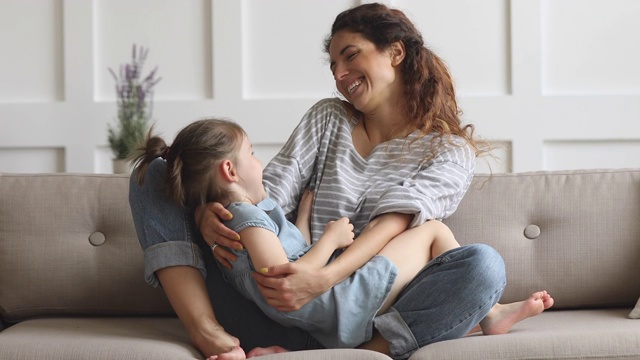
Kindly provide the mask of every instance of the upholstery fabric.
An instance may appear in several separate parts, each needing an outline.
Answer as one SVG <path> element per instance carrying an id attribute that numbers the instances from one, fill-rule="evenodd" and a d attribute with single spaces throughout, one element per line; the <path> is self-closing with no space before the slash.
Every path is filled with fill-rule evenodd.
<path id="1" fill-rule="evenodd" d="M 504 257 L 507 273 L 507 286 L 500 302 L 506 303 L 524 299 L 537 289 L 546 289 L 555 299 L 554 310 L 588 307 L 633 307 L 640 294 L 640 199 L 640 170 L 621 169 L 617 170 L 599 170 L 565 171 L 483 175 L 477 176 L 455 214 L 446 220 L 460 244 L 485 243 L 494 247 Z"/>
<path id="2" fill-rule="evenodd" d="M 32 175 L 20 175 L 0 174 L 0 297 L 0 314 L 4 320 L 15 321 L 42 315 L 158 315 L 174 314 L 161 290 L 150 287 L 143 281 L 143 255 L 137 240 L 128 204 L 128 180 L 127 176 L 54 174 Z"/>
<path id="3" fill-rule="evenodd" d="M 640 299 L 639 299 L 634 308 L 631 312 L 630 311 L 629 317 L 633 319 L 640 319 Z"/>
<path id="4" fill-rule="evenodd" d="M 478 175 L 455 214 L 445 221 L 462 244 L 486 243 L 498 250 L 505 260 L 508 282 L 501 303 L 520 301 L 539 289 L 547 289 L 555 299 L 554 307 L 538 316 L 519 323 L 506 335 L 487 336 L 475 335 L 422 347 L 409 360 L 444 359 L 640 359 L 640 329 L 637 321 L 628 318 L 640 294 L 640 169 L 619 169 Z M 64 174 L 0 174 L 0 359 L 146 359 L 199 359 L 203 357 L 195 350 L 161 290 L 150 287 L 143 281 L 143 255 L 137 240 L 128 204 L 128 178 L 123 175 Z M 366 351 L 341 349 L 298 352 L 265 356 L 264 360 L 311 359 L 390 359 L 383 355 Z"/>
<path id="5" fill-rule="evenodd" d="M 2 332 L 0 339 L 0 359 L 26 360 L 31 359 L 87 359 L 104 360 L 127 359 L 184 360 L 200 360 L 204 357 L 191 345 L 187 335 L 178 319 L 174 317 L 136 318 L 56 318 L 27 320 L 19 323 Z M 349 349 L 308 351 L 260 357 L 265 360 L 285 360 L 289 359 L 328 360 L 344 359 L 355 360 L 390 360 L 387 356 L 370 351 Z"/>
<path id="6" fill-rule="evenodd" d="M 412 356 L 411 360 L 446 359 L 484 360 L 488 359 L 505 360 L 582 359 L 612 360 L 617 359 L 637 359 L 640 346 L 640 339 L 637 322 L 627 318 L 628 309 L 600 310 L 550 311 L 517 324 L 509 334 L 492 336 L 472 335 L 462 339 L 435 343 L 421 349 Z"/>

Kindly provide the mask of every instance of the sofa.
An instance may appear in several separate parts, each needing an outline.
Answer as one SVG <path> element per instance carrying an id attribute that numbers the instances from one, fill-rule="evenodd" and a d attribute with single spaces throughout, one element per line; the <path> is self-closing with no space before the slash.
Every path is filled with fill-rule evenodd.
<path id="1" fill-rule="evenodd" d="M 446 221 L 462 244 L 485 243 L 494 247 L 505 259 L 508 284 L 500 302 L 511 302 L 527 298 L 534 290 L 545 289 L 556 299 L 553 308 L 515 325 L 508 334 L 488 336 L 477 334 L 425 346 L 414 353 L 412 359 L 640 359 L 640 321 L 628 318 L 640 295 L 640 169 L 605 169 L 595 170 L 478 175 L 455 214 Z M 143 280 L 143 255 L 137 240 L 128 203 L 128 177 L 124 175 L 72 174 L 0 174 L 0 359 L 199 359 L 204 358 L 191 344 L 183 327 L 172 310 L 161 289 L 149 287 Z M 264 356 L 266 360 L 309 359 L 389 359 L 384 355 L 365 350 L 341 349 L 304 351 Z"/>

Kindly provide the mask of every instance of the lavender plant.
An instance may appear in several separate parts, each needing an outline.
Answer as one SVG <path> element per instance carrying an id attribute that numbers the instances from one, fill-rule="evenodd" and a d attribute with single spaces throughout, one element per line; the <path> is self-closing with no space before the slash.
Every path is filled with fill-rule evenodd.
<path id="1" fill-rule="evenodd" d="M 140 45 L 139 50 L 134 43 L 132 50 L 131 63 L 121 64 L 118 75 L 110 68 L 108 69 L 116 83 L 115 89 L 117 97 L 118 118 L 117 126 L 108 125 L 108 141 L 116 159 L 126 159 L 136 146 L 144 140 L 152 114 L 153 102 L 153 88 L 162 78 L 156 78 L 157 67 L 152 70 L 146 77 L 142 77 L 143 67 L 149 51 Z"/>

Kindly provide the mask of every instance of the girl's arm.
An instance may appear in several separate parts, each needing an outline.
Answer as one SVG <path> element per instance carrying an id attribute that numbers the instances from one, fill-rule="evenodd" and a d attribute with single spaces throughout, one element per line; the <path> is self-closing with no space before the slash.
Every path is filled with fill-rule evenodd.
<path id="1" fill-rule="evenodd" d="M 374 218 L 365 228 L 351 246 L 344 251 L 339 257 L 326 266 L 326 273 L 331 287 L 347 278 L 371 259 L 390 241 L 399 234 L 406 230 L 414 216 L 411 214 L 387 213 Z"/>
<path id="2" fill-rule="evenodd" d="M 369 223 L 349 248 L 327 266 L 317 269 L 303 262 L 289 263 L 268 268 L 268 273 L 254 275 L 260 289 L 270 305 L 281 311 L 295 311 L 313 299 L 349 276 L 373 257 L 393 238 L 404 231 L 412 219 L 414 215 L 394 213 L 388 213 L 377 217 Z"/>
<path id="3" fill-rule="evenodd" d="M 265 272 L 268 268 L 279 265 L 288 263 L 288 259 L 279 239 L 276 234 L 271 231 L 261 227 L 254 227 L 244 228 L 240 233 L 244 244 L 250 256 L 255 269 L 261 272 Z M 353 242 L 353 225 L 349 223 L 348 218 L 343 218 L 328 224 L 322 237 L 305 255 L 295 262 L 319 268 L 323 267 L 336 249 L 347 246 Z"/>

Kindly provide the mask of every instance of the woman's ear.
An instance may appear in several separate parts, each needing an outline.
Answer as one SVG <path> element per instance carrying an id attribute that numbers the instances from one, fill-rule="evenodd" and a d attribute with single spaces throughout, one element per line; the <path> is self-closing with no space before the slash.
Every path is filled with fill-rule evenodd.
<path id="1" fill-rule="evenodd" d="M 234 164 L 229 160 L 221 160 L 218 165 L 219 169 L 219 173 L 225 181 L 229 182 L 233 182 L 237 181 L 237 173 Z"/>
<path id="2" fill-rule="evenodd" d="M 402 41 L 398 41 L 392 44 L 391 45 L 389 51 L 390 51 L 392 64 L 393 66 L 397 66 L 402 63 L 405 57 L 406 52 L 405 51 L 404 43 Z"/>

